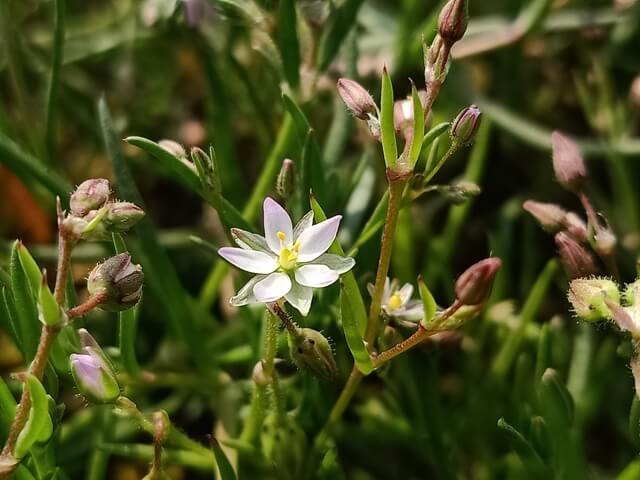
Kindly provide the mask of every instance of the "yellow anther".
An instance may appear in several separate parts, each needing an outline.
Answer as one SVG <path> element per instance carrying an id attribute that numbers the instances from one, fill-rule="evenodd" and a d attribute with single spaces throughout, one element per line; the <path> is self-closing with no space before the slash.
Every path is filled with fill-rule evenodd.
<path id="1" fill-rule="evenodd" d="M 296 241 L 292 247 L 292 249 L 294 252 L 298 252 L 300 247 L 299 242 L 300 241 Z"/>
<path id="2" fill-rule="evenodd" d="M 387 308 L 391 311 L 395 310 L 402 306 L 402 299 L 399 293 L 395 292 L 389 299 L 387 303 Z"/>
<path id="3" fill-rule="evenodd" d="M 276 234 L 279 239 L 279 240 L 284 241 L 286 237 L 285 233 L 281 231 L 278 231 Z"/>

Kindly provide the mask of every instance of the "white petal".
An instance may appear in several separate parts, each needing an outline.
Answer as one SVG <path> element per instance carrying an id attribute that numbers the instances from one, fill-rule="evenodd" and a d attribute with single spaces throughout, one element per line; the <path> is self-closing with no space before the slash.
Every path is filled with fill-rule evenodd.
<path id="1" fill-rule="evenodd" d="M 235 306 L 242 306 L 253 303 L 258 302 L 253 293 L 253 288 L 255 284 L 267 277 L 264 275 L 257 275 L 252 278 L 230 299 L 230 303 Z"/>
<path id="2" fill-rule="evenodd" d="M 331 269 L 336 271 L 340 274 L 346 273 L 348 271 L 352 269 L 355 264 L 355 260 L 350 257 L 345 257 L 338 255 L 327 253 L 323 254 L 313 261 L 313 264 L 318 264 L 325 265 Z"/>
<path id="3" fill-rule="evenodd" d="M 384 305 L 388 304 L 389 299 L 391 295 L 391 285 L 390 278 L 386 276 L 383 291 L 382 301 L 382 305 Z"/>
<path id="4" fill-rule="evenodd" d="M 232 228 L 231 233 L 232 237 L 238 246 L 244 249 L 261 251 L 270 254 L 271 251 L 264 237 L 260 235 L 237 228 Z"/>
<path id="5" fill-rule="evenodd" d="M 312 226 L 313 222 L 314 215 L 312 210 L 306 213 L 294 227 L 293 235 L 294 243 L 303 231 Z"/>
<path id="6" fill-rule="evenodd" d="M 218 254 L 235 266 L 241 269 L 252 273 L 267 274 L 273 272 L 278 267 L 278 262 L 275 256 L 262 252 L 232 247 L 223 247 L 218 250 Z"/>
<path id="7" fill-rule="evenodd" d="M 422 320 L 424 313 L 423 304 L 419 301 L 411 302 L 405 307 L 400 308 L 392 312 L 391 311 L 391 315 L 409 320 L 415 321 Z"/>
<path id="8" fill-rule="evenodd" d="M 299 244 L 298 259 L 299 262 L 308 262 L 317 258 L 328 249 L 335 239 L 341 217 L 338 215 L 310 227 L 303 231 L 298 240 Z"/>
<path id="9" fill-rule="evenodd" d="M 257 301 L 265 303 L 275 301 L 285 296 L 291 290 L 292 284 L 291 280 L 287 274 L 277 272 L 269 275 L 254 285 L 253 292 Z"/>
<path id="10" fill-rule="evenodd" d="M 311 264 L 309 265 L 304 265 L 295 270 L 295 278 L 297 282 L 304 286 L 320 288 L 327 286 L 335 282 L 339 278 L 339 274 L 325 265 L 319 265 Z"/>
<path id="11" fill-rule="evenodd" d="M 368 292 L 370 296 L 373 296 L 375 286 L 371 283 L 367 283 L 367 285 L 366 287 Z"/>
<path id="12" fill-rule="evenodd" d="M 398 292 L 400 296 L 401 300 L 401 305 L 405 305 L 410 299 L 413 293 L 414 288 L 411 284 L 407 283 L 406 282 Z"/>
<path id="13" fill-rule="evenodd" d="M 281 232 L 285 234 L 285 246 L 293 244 L 293 229 L 291 220 L 287 212 L 275 201 L 268 196 L 263 203 L 265 239 L 268 245 L 274 253 L 279 254 L 281 249 L 281 241 L 276 233 Z"/>
<path id="14" fill-rule="evenodd" d="M 312 302 L 313 292 L 312 288 L 301 285 L 296 282 L 293 282 L 291 290 L 285 295 L 285 299 L 304 316 L 308 314 Z"/>

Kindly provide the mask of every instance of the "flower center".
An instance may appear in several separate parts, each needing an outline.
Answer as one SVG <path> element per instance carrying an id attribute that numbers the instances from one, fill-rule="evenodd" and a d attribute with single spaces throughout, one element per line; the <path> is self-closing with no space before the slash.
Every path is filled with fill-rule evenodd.
<path id="1" fill-rule="evenodd" d="M 393 311 L 401 307 L 402 305 L 402 299 L 399 293 L 395 292 L 389 299 L 387 303 L 387 307 L 389 311 Z"/>
<path id="2" fill-rule="evenodd" d="M 280 241 L 281 245 L 280 253 L 278 259 L 280 267 L 285 270 L 289 270 L 295 267 L 298 255 L 299 245 L 297 241 L 292 246 L 286 246 L 286 236 L 284 232 L 278 231 L 276 234 Z"/>

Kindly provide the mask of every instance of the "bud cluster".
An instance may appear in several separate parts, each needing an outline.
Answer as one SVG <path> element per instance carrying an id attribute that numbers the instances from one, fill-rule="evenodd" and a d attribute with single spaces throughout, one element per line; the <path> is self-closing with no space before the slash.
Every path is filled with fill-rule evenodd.
<path id="1" fill-rule="evenodd" d="M 144 215 L 144 211 L 133 203 L 114 200 L 110 200 L 110 187 L 108 179 L 88 179 L 77 187 L 70 197 L 70 212 L 61 220 L 61 227 L 70 239 L 101 240 L 109 239 L 111 233 L 119 233 L 127 231 L 140 221 Z"/>

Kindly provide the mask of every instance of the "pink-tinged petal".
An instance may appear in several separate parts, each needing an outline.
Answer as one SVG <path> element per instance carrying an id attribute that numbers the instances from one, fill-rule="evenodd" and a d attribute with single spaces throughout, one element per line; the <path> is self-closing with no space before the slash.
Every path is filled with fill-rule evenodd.
<path id="1" fill-rule="evenodd" d="M 257 275 L 252 278 L 237 292 L 235 296 L 231 297 L 229 301 L 230 304 L 237 307 L 246 305 L 258 302 L 253 293 L 253 288 L 255 284 L 265 279 L 267 277 L 264 275 Z"/>
<path id="2" fill-rule="evenodd" d="M 282 232 L 285 236 L 284 245 L 287 246 L 293 244 L 293 228 L 291 220 L 287 212 L 275 201 L 268 196 L 264 201 L 263 207 L 264 217 L 264 228 L 266 241 L 269 247 L 274 253 L 279 254 L 281 249 L 281 241 L 278 237 L 278 232 Z"/>
<path id="3" fill-rule="evenodd" d="M 308 314 L 312 302 L 313 292 L 312 288 L 301 285 L 294 281 L 291 290 L 285 295 L 285 299 L 304 316 Z"/>
<path id="4" fill-rule="evenodd" d="M 292 282 L 288 275 L 279 272 L 271 274 L 259 282 L 254 285 L 253 292 L 258 302 L 266 303 L 275 301 L 285 296 L 292 289 Z"/>
<path id="5" fill-rule="evenodd" d="M 309 265 L 304 265 L 295 270 L 295 278 L 297 282 L 304 286 L 319 288 L 327 286 L 335 282 L 339 278 L 339 274 L 325 265 L 319 265 L 311 264 Z"/>
<path id="6" fill-rule="evenodd" d="M 335 239 L 340 221 L 342 217 L 338 215 L 305 229 L 300 235 L 298 239 L 299 246 L 298 255 L 298 261 L 303 263 L 313 261 L 326 251 Z"/>
<path id="7" fill-rule="evenodd" d="M 218 254 L 235 266 L 248 272 L 262 274 L 272 273 L 278 266 L 278 262 L 275 256 L 262 252 L 232 247 L 223 247 L 218 250 Z"/>

